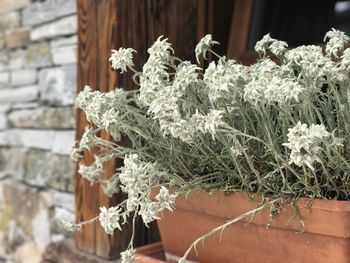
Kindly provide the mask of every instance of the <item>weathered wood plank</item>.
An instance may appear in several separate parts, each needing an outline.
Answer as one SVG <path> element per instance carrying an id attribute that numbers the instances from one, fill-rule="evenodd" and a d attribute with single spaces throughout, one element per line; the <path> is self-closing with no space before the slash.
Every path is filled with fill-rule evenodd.
<path id="1" fill-rule="evenodd" d="M 77 0 L 78 10 L 78 39 L 79 43 L 78 54 L 79 59 L 78 70 L 78 85 L 77 89 L 79 93 L 85 85 L 89 84 L 92 88 L 97 88 L 98 71 L 97 70 L 97 58 L 98 54 L 97 49 L 97 26 L 94 22 L 96 19 L 96 2 L 93 0 Z M 99 197 L 90 193 L 99 192 L 99 185 L 92 186 L 77 173 L 76 174 L 76 217 L 77 223 L 88 220 L 96 216 L 99 206 Z M 91 253 L 95 253 L 96 235 L 96 223 L 84 225 L 81 231 L 76 234 L 76 243 L 77 247 L 87 252 Z M 76 116 L 77 120 L 76 138 L 79 140 L 87 123 L 84 113 L 79 109 Z M 93 161 L 92 155 L 85 153 L 82 162 L 89 164 Z"/>
<path id="2" fill-rule="evenodd" d="M 248 38 L 250 22 L 253 4 L 253 0 L 236 0 L 234 6 L 231 25 L 231 29 L 229 37 L 229 41 L 227 51 L 227 57 L 236 59 L 239 61 L 244 54 L 246 50 Z"/>
<path id="3" fill-rule="evenodd" d="M 199 26 L 197 21 L 201 21 L 200 16 L 205 14 L 202 9 L 203 5 L 202 0 L 178 0 L 174 1 L 170 0 L 149 0 L 148 3 L 147 17 L 148 27 L 148 45 L 151 45 L 161 34 L 168 38 L 172 44 L 177 56 L 183 59 L 195 61 L 194 56 L 194 48 L 198 40 L 198 32 L 203 33 L 206 31 L 202 28 L 206 25 L 202 22 Z"/>

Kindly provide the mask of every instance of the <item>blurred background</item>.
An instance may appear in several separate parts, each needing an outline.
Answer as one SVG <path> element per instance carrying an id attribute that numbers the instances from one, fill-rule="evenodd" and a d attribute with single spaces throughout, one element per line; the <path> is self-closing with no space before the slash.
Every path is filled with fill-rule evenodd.
<path id="1" fill-rule="evenodd" d="M 42 1 L 20 0 L 0 0 L 0 258 L 8 258 L 16 262 L 39 262 L 42 253 L 48 244 L 64 238 L 55 221 L 59 219 L 75 220 L 74 189 L 74 166 L 69 157 L 69 148 L 74 142 L 75 115 L 73 105 L 76 92 L 77 80 L 76 64 L 77 60 L 77 21 L 75 0 L 52 0 Z"/>
<path id="2" fill-rule="evenodd" d="M 331 27 L 350 33 L 350 1 L 253 0 L 15 0 L 0 0 L 0 262 L 36 263 L 41 261 L 42 255 L 49 244 L 63 240 L 67 237 L 57 223 L 60 219 L 77 220 L 86 220 L 97 214 L 99 205 L 111 205 L 121 199 L 108 199 L 75 174 L 75 164 L 69 159 L 69 149 L 75 140 L 75 129 L 80 136 L 85 122 L 82 113 L 75 113 L 74 100 L 77 92 L 86 84 L 102 91 L 107 91 L 117 86 L 135 88 L 129 81 L 119 79 L 109 68 L 108 59 L 111 49 L 122 46 L 134 48 L 139 51 L 135 63 L 139 69 L 145 61 L 147 48 L 162 34 L 169 38 L 178 56 L 194 61 L 193 51 L 196 43 L 204 34 L 211 33 L 221 44 L 216 51 L 246 64 L 254 62 L 258 56 L 254 53 L 254 43 L 270 32 L 272 37 L 287 41 L 291 47 L 306 44 L 322 44 L 324 35 Z M 76 239 L 80 249 L 109 258 L 116 256 L 127 236 L 119 235 L 110 239 L 96 225 L 82 230 Z M 140 227 L 140 244 L 159 238 L 146 233 L 144 228 Z M 113 167 L 105 170 L 106 177 L 113 173 Z M 76 205 L 74 196 L 78 196 Z"/>

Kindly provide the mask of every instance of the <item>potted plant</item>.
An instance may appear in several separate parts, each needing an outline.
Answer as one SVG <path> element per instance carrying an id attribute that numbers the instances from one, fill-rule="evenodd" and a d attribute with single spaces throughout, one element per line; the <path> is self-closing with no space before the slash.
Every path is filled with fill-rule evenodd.
<path id="1" fill-rule="evenodd" d="M 208 34 L 197 45 L 195 51 L 197 59 L 210 53 L 217 58 L 204 69 L 198 65 L 175 57 L 171 44 L 160 37 L 148 50 L 149 58 L 140 72 L 135 69 L 132 60 L 135 50 L 122 48 L 113 51 L 110 59 L 113 69 L 134 72 L 133 80 L 141 87 L 135 91 L 114 90 L 108 93 L 100 93 L 87 87 L 78 95 L 77 106 L 85 111 L 87 119 L 90 123 L 80 141 L 72 151 L 72 157 L 79 161 L 83 151 L 98 147 L 94 163 L 88 166 L 80 162 L 79 172 L 89 181 L 102 183 L 107 194 L 112 195 L 120 190 L 128 194 L 128 198 L 116 207 L 102 208 L 98 219 L 107 233 L 111 234 L 131 217 L 141 216 L 145 225 L 158 218 L 165 252 L 179 257 L 179 263 L 187 259 L 203 262 L 350 262 L 350 194 L 350 146 L 349 142 L 350 126 L 349 93 L 350 49 L 345 48 L 350 39 L 343 33 L 333 29 L 326 34 L 327 42 L 324 49 L 318 46 L 302 46 L 287 50 L 287 43 L 274 39 L 267 35 L 254 46 L 261 57 L 254 65 L 246 66 L 216 54 L 212 48 L 216 43 Z M 109 181 L 101 181 L 99 177 L 104 162 L 115 158 L 124 158 L 124 164 Z M 129 249 L 121 253 L 122 262 L 133 262 L 136 253 L 131 241 Z M 107 130 L 116 142 L 107 141 L 96 136 L 101 129 Z M 132 148 L 125 148 L 117 143 L 125 135 L 132 143 Z M 77 229 L 82 225 L 66 224 L 68 228 Z"/>

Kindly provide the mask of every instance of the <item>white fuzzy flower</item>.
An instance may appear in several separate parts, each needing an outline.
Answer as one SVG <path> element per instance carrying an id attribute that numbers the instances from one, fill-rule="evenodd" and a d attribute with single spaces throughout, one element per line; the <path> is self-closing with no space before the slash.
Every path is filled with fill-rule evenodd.
<path id="1" fill-rule="evenodd" d="M 285 100 L 290 100 L 294 98 L 296 100 L 294 101 L 299 101 L 300 94 L 304 92 L 305 90 L 306 89 L 297 82 L 292 80 L 284 79 L 282 82 L 280 87 Z"/>
<path id="2" fill-rule="evenodd" d="M 162 39 L 163 37 L 164 36 L 160 36 L 154 43 L 149 49 L 148 47 L 148 52 L 152 58 L 153 60 L 154 58 L 154 57 L 159 59 L 162 61 L 166 61 L 166 62 L 170 60 L 170 57 L 174 52 L 173 48 L 172 48 L 170 43 L 169 43 L 167 38 Z"/>
<path id="3" fill-rule="evenodd" d="M 148 181 L 145 181 L 145 176 L 147 176 L 147 171 L 143 169 L 146 168 L 143 163 L 139 161 L 139 158 L 137 154 L 132 154 L 124 157 L 124 165 L 121 170 L 121 172 L 119 176 L 121 184 L 121 189 L 125 192 L 132 195 L 136 194 L 137 195 L 141 193 L 146 189 L 147 191 L 147 185 Z"/>
<path id="4" fill-rule="evenodd" d="M 133 52 L 137 52 L 134 49 L 130 48 L 120 48 L 117 50 L 112 50 L 112 54 L 109 60 L 111 63 L 113 69 L 115 70 L 120 69 L 122 73 L 127 71 L 127 68 L 131 68 L 134 66 L 133 61 Z"/>
<path id="5" fill-rule="evenodd" d="M 83 150 L 79 148 L 76 148 L 75 145 L 72 145 L 70 149 L 70 157 L 72 160 L 77 162 L 78 161 L 83 157 Z"/>
<path id="6" fill-rule="evenodd" d="M 327 32 L 324 38 L 324 42 L 325 41 L 328 39 L 329 39 L 326 45 L 326 53 L 335 57 L 338 58 L 341 51 L 343 51 L 346 44 L 349 43 L 350 39 L 345 33 L 338 30 L 335 30 L 333 27 L 333 29 Z"/>
<path id="7" fill-rule="evenodd" d="M 142 71 L 142 76 L 149 79 L 151 81 L 157 83 L 163 83 L 165 80 L 166 82 L 169 80 L 169 76 L 167 72 L 167 70 L 166 61 L 164 61 L 159 57 L 157 57 L 153 55 L 152 57 L 151 55 L 143 66 Z"/>
<path id="8" fill-rule="evenodd" d="M 129 249 L 125 251 L 120 253 L 121 259 L 121 263 L 133 263 L 136 257 L 135 252 L 136 254 L 136 250 L 132 248 Z"/>
<path id="9" fill-rule="evenodd" d="M 144 223 L 147 227 L 147 225 L 155 220 L 160 219 L 158 216 L 159 210 L 160 212 L 160 207 L 158 202 L 153 202 L 149 200 L 147 200 L 140 203 L 140 209 L 138 213 L 141 216 Z"/>
<path id="10" fill-rule="evenodd" d="M 74 232 L 79 231 L 81 230 L 81 226 L 80 224 L 76 224 L 66 220 L 63 220 L 60 222 L 63 229 L 69 232 Z"/>
<path id="11" fill-rule="evenodd" d="M 307 85 L 311 88 L 315 87 L 320 88 L 326 83 L 325 72 L 327 68 L 326 65 L 329 61 L 329 58 L 325 57 L 320 46 L 308 45 L 310 46 L 302 46 L 286 51 L 285 57 L 286 63 L 288 63 L 290 67 L 298 70 L 300 75 L 304 78 L 313 81 Z"/>
<path id="12" fill-rule="evenodd" d="M 270 81 L 265 83 L 265 85 L 261 85 L 261 82 L 260 84 L 263 89 L 261 92 L 263 93 L 264 100 L 269 103 L 273 102 L 277 102 L 283 105 L 283 103 L 292 99 L 299 101 L 299 95 L 305 90 L 300 84 L 295 81 L 297 80 L 291 80 L 279 77 L 280 76 L 274 76 Z"/>
<path id="13" fill-rule="evenodd" d="M 283 56 L 287 50 L 288 45 L 285 41 L 281 41 L 275 40 L 270 44 L 269 49 L 273 54 L 279 57 Z"/>
<path id="14" fill-rule="evenodd" d="M 282 107 L 285 102 L 289 102 L 294 99 L 294 100 L 299 101 L 300 96 L 305 89 L 298 81 L 294 75 L 292 69 L 288 66 L 281 67 L 269 59 L 263 59 L 253 66 L 252 65 L 251 80 L 244 86 L 244 94 L 243 96 L 244 100 L 249 101 L 255 105 L 262 104 L 278 103 Z"/>
<path id="15" fill-rule="evenodd" d="M 346 48 L 348 49 L 345 49 L 342 56 L 341 57 L 341 66 L 347 70 L 349 73 L 350 69 L 350 48 Z"/>
<path id="16" fill-rule="evenodd" d="M 128 194 L 128 199 L 126 205 L 126 209 L 128 212 L 132 212 L 139 208 L 138 214 L 142 217 L 143 221 L 146 225 L 158 218 L 158 214 L 162 209 L 166 208 L 170 209 L 173 203 L 173 195 L 167 195 L 162 189 L 162 194 L 159 196 L 160 200 L 159 202 L 153 202 L 147 198 L 152 190 L 151 185 L 155 178 L 159 178 L 165 176 L 165 172 L 159 170 L 155 163 L 150 163 L 142 162 L 137 154 L 132 154 L 125 157 L 124 162 L 124 167 L 122 167 L 119 177 L 121 185 L 121 189 Z"/>
<path id="17" fill-rule="evenodd" d="M 274 75 L 270 81 L 266 81 L 262 87 L 264 87 L 263 90 L 263 95 L 264 101 L 268 102 L 269 103 L 274 102 L 283 103 L 284 99 L 284 98 L 281 88 L 283 81 L 280 77 L 275 76 Z"/>
<path id="18" fill-rule="evenodd" d="M 86 108 L 90 103 L 94 95 L 93 91 L 92 91 L 91 87 L 86 85 L 82 91 L 80 92 L 79 93 L 76 99 L 76 107 L 79 108 L 83 109 L 85 111 Z"/>
<path id="19" fill-rule="evenodd" d="M 327 61 L 323 55 L 322 51 L 322 47 L 313 45 L 309 45 L 307 46 L 303 45 L 287 51 L 285 55 L 286 61 L 288 63 L 292 62 L 297 65 L 307 64 L 311 64 L 316 66 L 320 66 L 323 65 Z"/>
<path id="20" fill-rule="evenodd" d="M 185 142 L 189 142 L 192 138 L 191 131 L 189 130 L 189 126 L 187 121 L 183 119 L 182 119 L 178 116 L 174 115 L 170 115 L 168 116 L 164 115 L 163 117 L 159 119 L 160 129 L 163 133 L 164 136 L 169 135 L 170 135 L 175 138 L 179 138 L 181 140 Z"/>
<path id="21" fill-rule="evenodd" d="M 268 82 L 275 76 L 277 75 L 278 76 L 281 69 L 279 65 L 278 65 L 273 61 L 269 58 L 265 58 L 260 60 L 258 60 L 260 61 L 250 67 L 249 72 L 250 77 L 249 80 L 257 80 L 261 81 Z"/>
<path id="22" fill-rule="evenodd" d="M 102 115 L 101 120 L 101 127 L 105 129 L 113 138 L 116 141 L 120 141 L 121 137 L 120 123 L 122 123 L 122 121 L 120 117 L 120 112 L 114 108 L 110 108 L 110 109 L 105 111 Z"/>
<path id="23" fill-rule="evenodd" d="M 207 51 L 211 49 L 213 45 L 219 44 L 219 42 L 213 40 L 211 34 L 208 34 L 202 38 L 196 46 L 195 51 L 196 58 L 198 63 L 199 63 L 199 58 L 202 54 L 204 59 L 207 59 Z"/>
<path id="24" fill-rule="evenodd" d="M 142 74 L 140 77 L 140 93 L 139 100 L 143 105 L 148 106 L 151 104 L 154 99 L 158 97 L 156 92 L 161 89 L 165 86 L 169 86 L 169 75 L 167 71 L 163 61 L 158 57 L 150 56 L 146 63 L 144 64 Z"/>
<path id="25" fill-rule="evenodd" d="M 105 101 L 104 96 L 101 92 L 97 91 L 93 91 L 95 92 L 91 92 L 88 102 L 80 107 L 85 112 L 87 120 L 99 126 L 101 121 L 101 117 L 106 108 L 105 106 L 106 100 Z"/>
<path id="26" fill-rule="evenodd" d="M 258 41 L 255 45 L 255 51 L 261 54 L 265 55 L 267 50 L 269 46 L 273 41 L 273 40 L 270 36 L 270 34 L 265 34 L 262 39 Z"/>
<path id="27" fill-rule="evenodd" d="M 161 84 L 155 83 L 153 82 L 149 79 L 142 76 L 140 78 L 140 90 L 139 101 L 142 105 L 147 106 L 149 106 L 156 97 L 156 93 L 159 88 L 160 86 L 161 88 Z"/>
<path id="28" fill-rule="evenodd" d="M 167 210 L 173 211 L 173 207 L 175 203 L 176 197 L 177 199 L 177 194 L 170 194 L 168 189 L 166 187 L 162 186 L 159 192 L 156 197 L 155 197 L 159 204 L 159 207 L 160 211 L 164 209 L 169 209 Z"/>
<path id="29" fill-rule="evenodd" d="M 98 138 L 97 137 L 93 129 L 89 127 L 85 127 L 85 130 L 83 134 L 79 143 L 79 148 L 82 149 L 91 150 L 94 145 L 95 145 Z"/>
<path id="30" fill-rule="evenodd" d="M 126 209 L 128 212 L 132 212 L 136 210 L 138 207 L 140 203 L 140 201 L 138 195 L 134 193 L 133 195 L 133 193 L 129 193 L 128 196 L 126 205 Z"/>
<path id="31" fill-rule="evenodd" d="M 145 162 L 141 161 L 137 154 L 131 154 L 124 157 L 124 165 L 121 169 L 121 173 L 119 175 L 119 179 L 121 184 L 121 188 L 123 192 L 128 193 L 129 196 L 136 196 L 134 197 L 142 196 L 146 196 L 151 190 L 150 186 L 152 181 L 156 178 L 159 178 L 165 175 L 166 172 L 160 170 L 156 163 Z"/>
<path id="32" fill-rule="evenodd" d="M 307 124 L 303 124 L 299 121 L 296 126 L 293 127 L 288 129 L 288 142 L 290 143 L 285 143 L 284 146 L 289 147 L 287 148 L 293 149 L 299 152 L 302 148 L 306 148 L 310 147 L 308 146 L 311 142 L 310 138 L 308 136 L 308 129 Z"/>
<path id="33" fill-rule="evenodd" d="M 178 107 L 177 108 L 177 103 L 179 99 L 182 95 L 177 89 L 174 89 L 170 86 L 166 87 L 165 87 L 157 92 L 157 97 L 150 103 L 148 111 L 149 114 L 153 114 L 155 118 L 161 118 L 162 115 L 168 115 L 172 113 L 177 111 Z"/>
<path id="34" fill-rule="evenodd" d="M 256 43 L 255 47 L 255 51 L 265 56 L 267 51 L 271 51 L 274 55 L 279 56 L 281 56 L 286 52 L 288 45 L 286 42 L 277 40 L 273 38 L 270 37 L 270 34 L 265 34 L 262 39 Z"/>
<path id="35" fill-rule="evenodd" d="M 175 89 L 181 91 L 179 92 L 184 92 L 187 87 L 188 86 L 193 83 L 196 83 L 198 80 L 198 75 L 197 70 L 201 69 L 196 65 L 192 64 L 188 61 L 184 61 L 177 67 L 173 83 L 173 85 Z"/>
<path id="36" fill-rule="evenodd" d="M 203 80 L 206 85 L 208 89 L 208 96 L 211 102 L 217 102 L 218 100 L 222 100 L 234 102 L 237 93 L 241 92 L 240 88 L 244 83 L 246 79 L 247 71 L 245 67 L 232 60 L 224 61 L 226 60 L 219 60 L 218 64 L 211 62 L 207 68 L 204 73 Z"/>
<path id="37" fill-rule="evenodd" d="M 261 81 L 257 80 L 252 80 L 245 86 L 244 91 L 244 97 L 243 95 L 244 100 L 249 101 L 256 105 L 258 102 L 262 100 L 263 96 L 263 91 L 262 87 L 264 87 L 264 85 Z"/>
<path id="38" fill-rule="evenodd" d="M 326 138 L 330 136 L 330 134 L 326 129 L 324 125 L 319 125 L 311 124 L 311 126 L 309 128 L 309 136 L 312 138 L 322 139 Z"/>
<path id="39" fill-rule="evenodd" d="M 111 207 L 107 209 L 106 207 L 100 207 L 100 209 L 99 220 L 101 225 L 104 229 L 107 234 L 112 235 L 115 229 L 117 229 L 121 230 L 121 227 L 119 223 L 121 209 L 117 207 Z"/>
<path id="40" fill-rule="evenodd" d="M 80 163 L 79 166 L 79 171 L 78 169 L 79 174 L 81 174 L 83 178 L 87 179 L 91 184 L 98 182 L 102 171 L 103 165 L 102 161 L 101 160 L 98 156 L 95 156 L 95 160 L 92 164 L 88 166 Z"/>
<path id="41" fill-rule="evenodd" d="M 222 64 L 216 65 L 216 64 L 213 60 L 208 66 L 204 73 L 203 80 L 206 85 L 207 85 L 208 89 L 208 96 L 210 100 L 214 102 L 223 97 L 227 95 L 229 91 L 229 87 L 227 81 L 226 83 L 224 77 L 225 71 L 225 70 Z"/>
<path id="42" fill-rule="evenodd" d="M 218 127 L 224 124 L 224 123 L 222 120 L 223 115 L 224 111 L 220 110 L 213 110 L 213 109 L 209 111 L 209 112 L 205 117 L 205 119 L 204 130 L 212 135 L 213 139 L 215 138 L 216 131 Z"/>
<path id="43" fill-rule="evenodd" d="M 325 125 L 317 125 L 313 124 L 308 128 L 306 124 L 303 124 L 299 121 L 295 127 L 288 129 L 288 143 L 282 144 L 291 150 L 290 159 L 290 163 L 294 163 L 295 165 L 300 166 L 306 165 L 312 170 L 314 170 L 313 164 L 315 161 L 320 162 L 319 151 L 320 153 L 320 143 L 325 139 L 330 136 L 330 133 L 326 131 Z"/>
<path id="44" fill-rule="evenodd" d="M 196 109 L 195 113 L 191 115 L 190 119 L 189 120 L 189 124 L 190 128 L 188 129 L 200 131 L 201 133 L 205 133 L 205 129 L 204 126 L 206 121 L 206 117 L 198 112 L 198 109 Z"/>

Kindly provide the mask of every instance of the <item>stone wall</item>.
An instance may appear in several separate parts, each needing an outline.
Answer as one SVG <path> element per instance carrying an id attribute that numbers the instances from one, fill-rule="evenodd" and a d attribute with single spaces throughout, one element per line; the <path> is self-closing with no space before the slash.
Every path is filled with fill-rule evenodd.
<path id="1" fill-rule="evenodd" d="M 74 127 L 75 123 L 73 106 L 76 92 L 77 31 L 76 4 L 75 0 L 0 0 L 0 262 L 20 262 L 31 263 L 39 262 L 40 254 L 50 242 L 59 240 L 64 237 L 57 225 L 57 219 L 74 219 L 74 165 L 69 158 L 69 147 L 74 143 Z"/>

